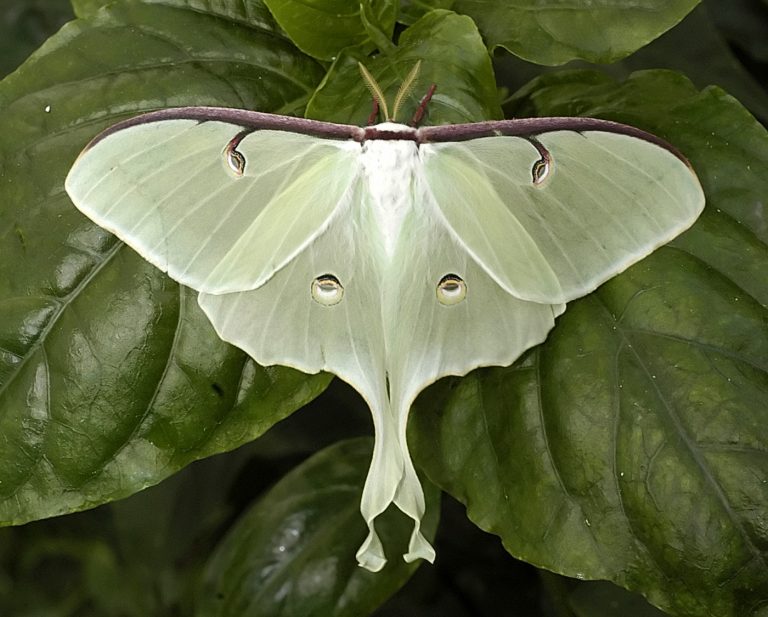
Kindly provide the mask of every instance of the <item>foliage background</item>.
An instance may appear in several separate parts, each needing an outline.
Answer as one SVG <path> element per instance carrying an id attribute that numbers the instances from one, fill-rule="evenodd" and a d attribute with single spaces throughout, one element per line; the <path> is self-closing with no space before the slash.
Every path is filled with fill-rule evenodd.
<path id="1" fill-rule="evenodd" d="M 336 380 L 323 393 L 260 438 L 231 453 L 194 463 L 156 487 L 94 510 L 2 530 L 0 537 L 0 613 L 10 615 L 156 615 L 221 614 L 211 600 L 227 581 L 211 580 L 218 572 L 227 571 L 227 580 L 241 581 L 242 572 L 228 570 L 211 555 L 242 511 L 311 454 L 347 438 L 371 434 L 367 410 L 354 393 Z M 608 583 L 576 582 L 512 559 L 495 536 L 484 534 L 468 521 L 460 503 L 445 497 L 436 545 L 440 559 L 434 567 L 421 567 L 405 586 L 376 610 L 376 615 L 531 615 L 591 617 L 622 614 L 641 617 L 662 614 L 638 597 Z M 768 101 L 764 86 L 768 81 L 768 5 L 758 0 L 711 0 L 700 5 L 677 26 L 625 60 L 598 69 L 619 80 L 642 68 L 670 68 L 686 74 L 699 89 L 715 83 L 740 100 L 763 124 L 768 118 Z M 286 603 L 280 586 L 304 573 L 328 569 L 322 557 L 337 546 L 356 547 L 358 537 L 339 537 L 327 522 L 354 521 L 358 498 L 343 488 L 366 463 L 365 442 L 345 442 L 344 450 L 314 461 L 325 477 L 337 478 L 338 497 L 324 506 L 306 505 L 312 540 L 283 565 L 287 579 L 267 575 L 261 594 L 245 589 L 259 604 L 248 615 L 367 614 L 411 574 L 403 568 L 385 577 L 349 584 L 356 572 L 342 571 L 325 596 L 310 585 L 312 592 Z M 542 67 L 497 50 L 493 59 L 498 82 L 507 90 L 505 114 L 582 113 L 586 109 L 632 123 L 649 112 L 648 91 L 657 92 L 656 129 L 665 132 L 664 116 L 675 118 L 673 102 L 697 98 L 696 90 L 674 77 L 636 76 L 621 87 L 603 78 Z M 446 380 L 430 392 L 414 415 L 419 463 L 440 486 L 463 498 L 461 487 L 452 486 L 447 464 L 424 436 L 442 432 L 462 436 L 458 444 L 444 443 L 447 451 L 471 438 L 473 423 L 462 424 L 463 415 L 450 416 L 461 400 L 478 400 L 515 401 L 522 395 L 507 386 L 508 373 L 494 369 L 462 381 Z M 722 201 L 738 207 L 745 191 L 766 201 L 765 147 L 751 126 L 725 98 L 713 92 L 697 109 L 687 108 L 691 124 L 711 122 L 712 114 L 722 113 L 723 125 L 710 143 L 676 144 L 700 155 L 704 166 L 708 147 L 716 164 L 728 160 L 715 158 L 728 146 L 742 148 L 755 166 L 754 176 L 725 166 L 719 172 L 733 181 L 715 183 Z M 67 3 L 53 0 L 0 5 L 0 72 L 9 73 L 73 14 Z M 695 242 L 726 243 L 722 254 L 736 255 L 728 275 L 755 299 L 765 292 L 764 246 L 730 227 L 731 219 L 713 213 L 700 227 L 703 235 L 682 246 L 696 253 Z M 305 383 L 301 377 L 257 371 L 251 378 L 259 401 L 275 387 L 272 400 L 291 400 L 276 416 L 287 415 L 323 390 L 328 380 L 322 376 Z M 751 427 L 758 441 L 766 424 L 764 379 L 746 379 L 745 407 L 756 409 L 753 428 L 747 422 L 735 428 L 748 433 Z M 630 585 L 653 596 L 655 589 L 667 589 L 655 600 L 669 606 L 663 596 L 675 587 L 675 580 L 657 582 L 644 570 Z M 309 111 L 321 117 L 352 113 L 337 101 L 314 97 Z M 764 499 L 754 521 L 757 550 L 765 556 L 766 503 Z M 718 535 L 700 549 L 705 571 L 725 550 Z M 240 359 L 222 348 L 213 355 L 211 372 L 223 364 L 222 381 Z M 759 343 L 762 332 L 727 322 L 733 340 L 752 337 Z M 572 321 L 590 322 L 590 299 L 568 310 Z M 286 497 L 272 492 L 261 516 L 280 513 Z M 341 583 L 362 606 L 329 608 L 342 596 Z M 666 274 L 660 261 L 646 263 L 651 283 Z M 294 495 L 313 469 L 305 467 L 286 490 Z M 768 597 L 763 593 L 763 603 L 752 602 L 747 615 L 765 616 Z M 677 607 L 674 614 L 708 615 L 708 607 Z M 232 423 L 221 439 L 228 439 L 248 421 L 247 414 Z M 172 464 L 179 468 L 200 455 L 185 456 L 183 449 Z M 766 358 L 757 347 L 755 367 L 765 375 Z M 765 567 L 755 575 L 757 597 L 767 577 Z M 705 577 L 683 581 L 688 586 L 717 584 Z M 280 531 L 281 516 L 257 526 Z M 605 291 L 605 299 L 622 294 L 620 283 Z M 404 3 L 416 20 L 420 3 Z M 0 99 L 0 110 L 12 111 L 9 99 Z M 255 538 L 258 550 L 269 544 L 270 538 Z M 473 502 L 498 513 L 481 496 Z M 730 306 L 721 311 L 748 319 Z M 142 267 L 127 258 L 126 271 Z M 535 88 L 525 84 L 543 74 Z M 174 92 L 162 92 L 159 98 L 172 99 Z M 69 444 L 75 455 L 84 444 Z M 571 547 L 578 561 L 581 547 Z M 726 615 L 710 605 L 712 615 Z M 547 565 L 541 557 L 528 560 Z M 526 510 L 516 502 L 513 511 Z"/>

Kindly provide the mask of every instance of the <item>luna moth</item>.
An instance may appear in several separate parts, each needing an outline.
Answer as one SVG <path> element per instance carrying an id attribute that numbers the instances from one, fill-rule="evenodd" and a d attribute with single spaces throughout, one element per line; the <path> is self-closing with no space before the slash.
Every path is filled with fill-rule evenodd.
<path id="1" fill-rule="evenodd" d="M 310 373 L 328 370 L 353 386 L 368 403 L 374 420 L 375 446 L 360 505 L 369 533 L 356 556 L 361 566 L 376 572 L 387 562 L 374 521 L 392 502 L 414 521 L 406 561 L 434 558 L 435 552 L 419 530 L 426 503 L 405 439 L 410 404 L 426 386 L 446 375 L 463 375 L 480 366 L 511 364 L 527 349 L 543 341 L 568 302 L 588 293 L 691 226 L 705 202 L 697 177 L 681 154 L 661 139 L 628 125 L 591 118 L 552 117 L 417 127 L 428 97 L 421 104 L 411 126 L 394 121 L 414 71 L 396 97 L 393 114 L 374 79 L 363 72 L 386 121 L 361 127 L 228 108 L 190 107 L 159 110 L 123 121 L 102 132 L 83 150 L 66 179 L 66 189 L 77 207 L 175 280 L 198 291 L 198 302 L 220 337 L 247 352 L 257 363 L 286 365 Z"/>

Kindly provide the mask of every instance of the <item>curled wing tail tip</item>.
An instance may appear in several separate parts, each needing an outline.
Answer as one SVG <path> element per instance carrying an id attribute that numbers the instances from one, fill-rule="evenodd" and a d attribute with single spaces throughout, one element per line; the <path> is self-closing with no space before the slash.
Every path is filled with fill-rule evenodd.
<path id="1" fill-rule="evenodd" d="M 420 530 L 420 523 L 416 521 L 410 541 L 408 552 L 403 555 L 404 562 L 411 563 L 419 559 L 423 559 L 433 564 L 436 556 L 435 548 L 426 540 Z"/>
<path id="2" fill-rule="evenodd" d="M 381 541 L 376 532 L 373 524 L 369 522 L 369 534 L 357 552 L 356 557 L 359 566 L 371 572 L 380 572 L 387 562 Z M 411 563 L 421 558 L 433 564 L 436 557 L 435 549 L 426 539 L 420 531 L 420 522 L 416 520 L 409 544 L 408 552 L 403 555 L 404 562 Z"/>
<path id="3" fill-rule="evenodd" d="M 378 536 L 372 523 L 369 523 L 369 534 L 357 552 L 356 557 L 359 566 L 371 572 L 379 572 L 387 563 L 382 544 Z"/>

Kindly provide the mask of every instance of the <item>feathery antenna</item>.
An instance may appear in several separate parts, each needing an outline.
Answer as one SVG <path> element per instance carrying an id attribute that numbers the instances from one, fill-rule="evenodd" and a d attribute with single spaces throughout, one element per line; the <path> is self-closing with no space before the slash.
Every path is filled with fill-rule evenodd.
<path id="1" fill-rule="evenodd" d="M 417 62 L 411 70 L 406 78 L 402 83 L 398 91 L 394 101 L 392 120 L 396 121 L 399 109 L 403 101 L 412 89 L 420 70 L 421 60 L 418 60 Z"/>
<path id="2" fill-rule="evenodd" d="M 390 115 L 383 91 L 377 81 L 362 63 L 357 63 L 365 84 L 371 93 L 373 100 L 373 108 L 368 120 L 368 126 L 373 124 L 380 108 L 383 113 L 385 122 L 395 122 L 401 106 L 413 88 L 420 72 L 421 60 L 418 60 L 400 86 L 394 100 L 393 111 Z M 417 126 L 425 114 L 427 105 L 435 91 L 436 86 L 432 84 L 426 94 L 421 100 L 410 124 L 412 126 Z"/>
<path id="3" fill-rule="evenodd" d="M 362 63 L 358 62 L 358 66 L 365 83 L 372 95 L 374 99 L 378 104 L 382 110 L 386 121 L 391 121 L 386 101 L 379 85 L 375 79 Z"/>

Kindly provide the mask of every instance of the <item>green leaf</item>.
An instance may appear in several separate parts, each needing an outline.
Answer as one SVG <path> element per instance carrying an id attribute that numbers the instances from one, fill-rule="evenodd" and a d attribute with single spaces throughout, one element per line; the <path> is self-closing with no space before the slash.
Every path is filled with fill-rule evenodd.
<path id="1" fill-rule="evenodd" d="M 410 25 L 414 23 L 427 13 L 434 9 L 443 9 L 450 10 L 456 0 L 401 0 L 400 5 L 400 12 L 398 16 L 398 22 Z"/>
<path id="2" fill-rule="evenodd" d="M 574 613 L 574 617 L 663 617 L 667 615 L 646 603 L 640 596 L 628 592 L 603 580 L 594 582 L 579 582 L 568 596 L 568 603 Z"/>
<path id="3" fill-rule="evenodd" d="M 120 2 L 122 0 L 71 0 L 71 4 L 76 16 L 80 18 L 85 18 L 94 16 L 100 9 L 116 2 Z"/>
<path id="4" fill-rule="evenodd" d="M 317 90 L 307 106 L 307 117 L 363 125 L 372 108 L 372 99 L 358 70 L 357 61 L 362 60 L 381 86 L 390 105 L 399 87 L 417 61 L 421 60 L 421 69 L 417 80 L 397 121 L 407 122 L 431 84 L 437 84 L 437 89 L 428 106 L 424 124 L 452 123 L 467 122 L 502 117 L 490 59 L 474 24 L 469 18 L 446 11 L 437 10 L 429 13 L 404 31 L 399 38 L 398 45 L 392 52 L 369 59 L 358 58 L 355 54 L 342 54 L 330 69 L 324 82 Z"/>
<path id="5" fill-rule="evenodd" d="M 5 2 L 0 5 L 0 78 L 17 68 L 35 49 L 68 20 L 72 18 L 72 11 L 67 0 L 26 0 L 22 2 Z"/>
<path id="6" fill-rule="evenodd" d="M 357 567 L 354 555 L 368 533 L 359 511 L 362 488 L 372 451 L 372 442 L 368 437 L 341 442 L 318 453 L 291 472 L 245 514 L 218 547 L 207 567 L 196 614 L 202 617 L 311 617 L 357 617 L 368 614 L 405 583 L 421 563 L 406 564 L 396 554 L 390 554 L 388 563 L 380 573 L 372 573 Z M 405 550 L 411 528 L 410 521 L 396 510 L 390 510 L 376 522 L 389 553 Z M 432 540 L 436 529 L 439 509 L 439 491 L 426 482 L 427 512 L 422 524 L 425 535 Z"/>
<path id="7" fill-rule="evenodd" d="M 433 481 L 466 504 L 470 518 L 482 528 L 500 535 L 508 552 L 535 565 L 578 578 L 607 579 L 646 596 L 651 603 L 677 616 L 757 617 L 768 599 L 766 452 L 768 448 L 768 256 L 765 227 L 768 179 L 754 171 L 768 167 L 768 134 L 737 102 L 715 87 L 698 92 L 689 82 L 670 72 L 648 70 L 619 85 L 597 72 L 571 72 L 548 75 L 536 80 L 513 100 L 519 115 L 591 115 L 627 122 L 656 132 L 683 150 L 699 174 L 709 201 L 703 218 L 680 238 L 569 307 L 545 343 L 512 367 L 477 371 L 461 381 L 446 382 L 432 389 L 412 416 L 411 436 L 417 459 Z"/>
<path id="8" fill-rule="evenodd" d="M 76 16 L 82 18 L 92 17 L 96 13 L 102 8 L 114 2 L 116 0 L 71 0 L 71 4 Z"/>
<path id="9" fill-rule="evenodd" d="M 264 0 L 278 23 L 285 31 L 298 48 L 313 57 L 323 60 L 334 60 L 342 50 L 348 47 L 364 46 L 372 42 L 365 21 L 376 24 L 378 29 L 388 38 L 392 36 L 398 4 L 393 0 L 298 0 Z M 365 12 L 365 20 L 361 14 Z"/>
<path id="10" fill-rule="evenodd" d="M 118 4 L 130 5 L 140 2 L 195 11 L 199 9 L 208 16 L 218 16 L 232 22 L 238 22 L 250 27 L 256 27 L 275 32 L 278 28 L 271 14 L 262 0 L 243 0 L 236 2 L 229 0 L 203 3 L 199 0 L 71 0 L 76 16 L 83 18 L 93 17 L 101 9 L 108 6 L 114 7 Z"/>
<path id="11" fill-rule="evenodd" d="M 330 380 L 326 374 L 312 377 L 284 368 L 261 368 L 218 338 L 197 305 L 195 294 L 177 285 L 75 210 L 63 190 L 63 180 L 79 150 L 100 130 L 122 118 L 159 107 L 207 104 L 273 110 L 296 107 L 322 77 L 322 69 L 273 32 L 220 17 L 226 11 L 220 2 L 218 14 L 166 5 L 120 2 L 89 19 L 69 23 L 0 86 L 0 426 L 0 522 L 11 524 L 81 509 L 129 495 L 172 474 L 191 461 L 247 443 L 321 392 Z"/>
<path id="12" fill-rule="evenodd" d="M 191 614 L 192 596 L 198 585 L 199 574 L 223 527 L 230 522 L 234 513 L 233 502 L 240 502 L 244 492 L 253 493 L 255 488 L 269 478 L 269 473 L 263 474 L 275 460 L 263 457 L 262 443 L 270 440 L 271 436 L 222 457 L 211 457 L 196 465 L 191 465 L 160 484 L 124 499 L 92 510 L 0 530 L 0 614 L 16 617 L 70 616 L 87 617 L 138 617 Z M 258 469 L 257 482 L 253 481 L 253 469 Z"/>
<path id="13" fill-rule="evenodd" d="M 396 7 L 396 2 L 389 6 L 391 10 L 382 15 L 377 14 L 376 7 L 369 0 L 360 3 L 360 18 L 371 44 L 377 48 L 380 52 L 386 53 L 390 53 L 395 47 L 392 37 L 395 23 L 394 14 Z"/>
<path id="14" fill-rule="evenodd" d="M 504 0 L 456 0 L 452 8 L 475 19 L 491 51 L 499 46 L 526 60 L 544 65 L 559 65 L 574 59 L 605 63 L 616 61 L 632 53 L 678 23 L 684 16 L 698 4 L 699 0 L 604 0 L 597 4 L 586 2 L 581 4 L 562 0 L 520 0 L 512 4 Z"/>
<path id="15" fill-rule="evenodd" d="M 715 20 L 725 13 L 730 14 L 731 10 L 709 10 L 706 4 L 700 4 L 678 25 L 616 66 L 611 67 L 611 74 L 615 77 L 627 77 L 631 72 L 651 68 L 665 68 L 679 71 L 699 87 L 706 87 L 714 82 L 734 96 L 753 113 L 764 120 L 768 118 L 768 95 L 762 83 L 755 78 L 740 61 L 733 47 L 716 26 Z M 768 20 L 765 26 L 768 33 Z"/>

